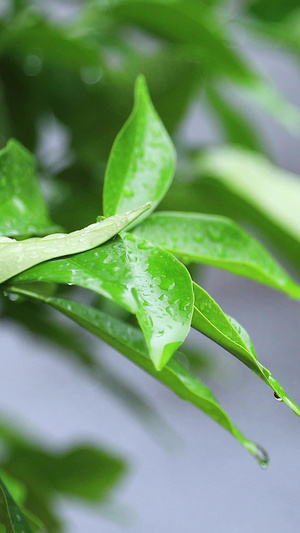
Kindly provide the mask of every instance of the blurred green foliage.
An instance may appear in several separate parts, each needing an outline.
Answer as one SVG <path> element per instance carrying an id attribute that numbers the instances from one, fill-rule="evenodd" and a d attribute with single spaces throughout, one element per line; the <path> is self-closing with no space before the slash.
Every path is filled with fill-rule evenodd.
<path id="1" fill-rule="evenodd" d="M 256 70 L 240 47 L 231 23 L 238 23 L 251 38 L 256 36 L 283 48 L 298 61 L 300 50 L 300 1 L 273 0 L 271 10 L 269 0 L 242 2 L 233 10 L 229 2 L 210 0 L 90 0 L 79 2 L 63 2 L 14 0 L 5 2 L 0 15 L 0 148 L 13 136 L 36 155 L 44 194 L 51 209 L 52 220 L 68 232 L 89 225 L 101 212 L 101 200 L 105 167 L 113 141 L 131 110 L 134 81 L 139 73 L 145 74 L 154 105 L 173 140 L 179 155 L 179 162 L 175 182 L 160 207 L 164 209 L 224 214 L 247 225 L 264 236 L 291 265 L 300 270 L 300 230 L 296 223 L 300 184 L 296 180 L 291 195 L 287 192 L 284 204 L 290 220 L 276 216 L 282 197 L 280 183 L 286 179 L 295 179 L 276 169 L 271 175 L 259 153 L 266 154 L 266 142 L 247 112 L 247 104 L 243 107 L 230 97 L 232 91 L 260 107 L 262 113 L 269 113 L 293 132 L 300 128 L 300 113 L 289 104 L 268 79 Z M 124 462 L 99 449 L 85 446 L 65 451 L 52 451 L 29 441 L 3 423 L 0 428 L 0 440 L 7 452 L 0 459 L 5 482 L 17 503 L 12 503 L 1 484 L 0 520 L 8 532 L 19 533 L 11 517 L 19 514 L 33 531 L 40 531 L 40 519 L 48 532 L 63 531 L 63 526 L 55 510 L 55 496 L 60 495 L 100 503 L 124 471 Z M 3 298 L 2 314 L 32 332 L 38 330 L 39 338 L 51 343 L 80 363 L 100 385 L 104 384 L 144 421 L 156 419 L 151 407 L 119 378 L 110 373 L 81 338 L 77 330 L 61 327 L 56 317 L 43 308 L 21 301 L 16 305 Z M 216 119 L 220 134 L 225 143 L 237 145 L 242 148 L 231 147 L 231 160 L 225 168 L 221 152 L 212 148 L 190 146 L 186 140 L 183 126 L 190 115 L 201 105 Z M 251 167 L 262 188 L 258 200 L 252 190 L 242 186 L 239 176 L 246 169 L 250 174 L 246 181 L 251 188 Z M 50 231 L 50 222 L 43 211 L 34 234 Z M 274 188 L 280 192 L 271 210 L 263 198 L 273 195 Z M 9 197 L 0 208 L 1 233 L 5 223 L 5 209 L 9 207 Z M 23 517 L 23 505 L 39 518 Z M 30 202 L 39 194 L 34 188 L 30 191 L 26 191 Z M 240 163 L 241 153 L 248 160 Z M 23 218 L 19 211 L 16 223 Z"/>

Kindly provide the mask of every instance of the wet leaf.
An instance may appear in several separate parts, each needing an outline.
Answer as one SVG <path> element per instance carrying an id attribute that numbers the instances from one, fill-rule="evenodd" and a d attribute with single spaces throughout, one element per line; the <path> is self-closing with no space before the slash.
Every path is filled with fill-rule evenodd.
<path id="1" fill-rule="evenodd" d="M 75 254 L 71 257 L 53 260 L 43 263 L 31 268 L 14 278 L 13 283 L 49 282 L 67 284 L 74 284 L 94 291 L 106 297 L 111 299 L 129 311 L 133 313 L 137 311 L 137 303 L 133 291 L 134 285 L 131 270 L 126 255 L 126 249 L 123 241 L 121 237 L 117 236 L 114 240 L 105 243 L 99 247 L 80 254 Z"/>
<path id="2" fill-rule="evenodd" d="M 117 137 L 111 151 L 105 177 L 103 203 L 104 215 L 109 216 L 133 209 L 149 201 L 153 202 L 148 213 L 155 208 L 170 186 L 174 174 L 176 154 L 171 141 L 161 121 L 152 105 L 144 78 L 140 76 L 137 80 L 135 91 L 135 105 L 132 113 Z"/>
<path id="3" fill-rule="evenodd" d="M 131 312 L 136 314 L 145 336 L 151 357 L 157 369 L 161 369 L 184 340 L 189 332 L 193 307 L 193 295 L 190 276 L 185 267 L 170 254 L 146 241 L 141 240 L 131 234 L 123 234 L 123 236 L 96 249 L 70 258 L 48 262 L 37 266 L 14 278 L 13 283 L 17 283 L 41 281 L 59 283 L 73 283 L 95 291 L 111 299 Z"/>
<path id="4" fill-rule="evenodd" d="M 142 238 L 148 239 L 187 262 L 199 262 L 227 270 L 237 275 L 241 275 L 274 288 L 296 298 L 300 298 L 300 288 L 272 257 L 262 245 L 231 220 L 225 217 L 193 213 L 161 212 L 153 215 L 134 230 L 135 234 Z"/>
<path id="5" fill-rule="evenodd" d="M 39 189 L 36 178 L 36 172 L 34 158 L 24 147 L 15 140 L 11 140 L 4 149 L 0 150 L 0 235 L 15 236 L 40 235 L 48 233 L 57 229 L 52 223 L 47 212 L 46 206 Z"/>
<path id="6" fill-rule="evenodd" d="M 131 234 L 126 234 L 123 239 L 131 269 L 135 293 L 138 304 L 137 317 L 145 337 L 151 358 L 157 370 L 161 369 L 184 341 L 190 329 L 193 307 L 193 294 L 190 275 L 184 266 L 170 254 L 144 240 L 140 240 Z"/>
<path id="7" fill-rule="evenodd" d="M 116 215 L 105 220 L 91 225 L 81 230 L 76 231 L 69 234 L 52 234 L 42 238 L 33 238 L 22 241 L 16 241 L 7 237 L 0 237 L 0 283 L 33 266 L 44 261 L 57 257 L 78 253 L 95 247 L 110 239 L 143 213 L 149 208 L 149 204 L 135 210 L 120 215 Z"/>
<path id="8" fill-rule="evenodd" d="M 232 422 L 228 415 L 221 407 L 212 393 L 207 386 L 197 379 L 177 361 L 173 359 L 160 371 L 156 371 L 149 356 L 142 331 L 98 310 L 73 301 L 61 298 L 46 298 L 37 293 L 25 291 L 19 288 L 12 288 L 13 291 L 38 301 L 42 301 L 66 315 L 84 328 L 102 339 L 124 355 L 135 364 L 164 384 L 180 397 L 191 403 L 204 412 L 228 431 L 260 462 L 261 458 L 261 449 L 254 443 L 245 438 Z"/>
<path id="9" fill-rule="evenodd" d="M 192 326 L 231 353 L 246 365 L 257 375 L 292 409 L 294 413 L 300 416 L 300 408 L 291 400 L 282 387 L 273 377 L 271 373 L 258 361 L 252 342 L 247 332 L 233 319 L 227 316 L 209 294 L 202 288 L 194 283 L 193 285 L 195 298 L 195 305 Z"/>

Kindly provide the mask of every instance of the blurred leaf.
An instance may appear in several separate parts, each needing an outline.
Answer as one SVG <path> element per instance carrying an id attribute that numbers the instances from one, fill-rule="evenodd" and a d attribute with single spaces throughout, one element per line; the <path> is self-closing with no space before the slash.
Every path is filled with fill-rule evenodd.
<path id="1" fill-rule="evenodd" d="M 267 223 L 277 229 L 288 238 L 300 243 L 300 220 L 298 215 L 300 196 L 300 182 L 298 176 L 278 168 L 261 155 L 257 155 L 239 148 L 225 147 L 218 149 L 212 149 L 201 155 L 196 162 L 196 169 L 199 174 L 217 180 L 244 203 L 248 205 L 248 209 L 253 209 L 266 219 Z M 280 246 L 284 248 L 284 242 L 280 241 Z"/>
<path id="2" fill-rule="evenodd" d="M 212 9 L 197 0 L 176 0 L 172 1 L 166 0 L 122 0 L 111 8 L 114 19 L 122 23 L 134 24 L 173 44 L 179 44 L 189 48 L 191 56 L 196 56 L 209 73 L 218 73 L 219 77 L 224 75 L 238 82 L 247 83 L 252 77 L 252 73 L 245 63 L 228 43 L 228 39 L 224 27 Z"/>
<path id="3" fill-rule="evenodd" d="M 293 10 L 299 8 L 299 0 L 272 0 L 272 4 L 270 7 L 270 2 L 267 0 L 252 0 L 247 7 L 248 11 L 253 15 L 263 20 L 270 22 L 280 22 L 286 17 L 291 14 L 292 14 Z"/>
<path id="4" fill-rule="evenodd" d="M 33 533 L 25 517 L 7 489 L 1 479 L 0 482 L 0 521 L 6 528 L 7 533 Z"/>
<path id="5" fill-rule="evenodd" d="M 38 306 L 28 301 L 20 303 L 13 302 L 6 298 L 3 314 L 3 319 L 9 319 L 15 321 L 41 341 L 52 344 L 60 350 L 59 355 L 66 355 L 70 361 L 79 364 L 100 387 L 105 389 L 122 403 L 124 407 L 144 425 L 150 434 L 159 437 L 163 430 L 171 434 L 171 429 L 166 427 L 166 423 L 154 409 L 132 385 L 128 385 L 121 376 L 114 372 L 110 371 L 100 358 L 99 353 L 95 354 L 93 347 L 86 343 L 85 339 L 81 337 L 78 331 L 61 324 L 52 317 L 44 306 Z M 33 287 L 37 290 L 37 284 Z"/>
<path id="6" fill-rule="evenodd" d="M 25 150 L 16 140 L 11 140 L 7 145 L 0 153 L 0 234 L 4 235 L 23 236 L 34 234 L 40 235 L 51 232 L 56 229 L 51 222 L 47 213 L 46 206 L 40 192 L 36 179 L 35 163 L 31 154 Z"/>
<path id="7" fill-rule="evenodd" d="M 0 275 L 0 283 L 1 283 L 21 272 L 41 262 L 58 257 L 82 252 L 100 245 L 113 237 L 124 228 L 148 209 L 150 204 L 147 204 L 133 211 L 113 216 L 103 221 L 92 224 L 81 230 L 76 231 L 69 234 L 52 234 L 42 238 L 33 238 L 22 241 L 17 241 L 4 237 L 0 238 L 0 257 L 2 264 L 2 269 Z"/>
<path id="8" fill-rule="evenodd" d="M 279 397 L 292 409 L 294 413 L 300 416 L 300 409 L 287 395 L 283 388 L 273 377 L 269 371 L 259 363 L 250 338 L 247 332 L 233 319 L 224 314 L 219 306 L 207 292 L 198 285 L 194 284 L 195 308 L 192 323 L 193 327 L 217 343 L 231 353 L 240 360 L 262 379 L 265 383 L 271 387 L 278 397 Z"/>
<path id="9" fill-rule="evenodd" d="M 103 210 L 105 216 L 109 216 L 135 208 L 149 201 L 153 202 L 150 209 L 153 210 L 165 194 L 171 183 L 174 173 L 176 156 L 175 151 L 166 131 L 152 105 L 144 78 L 139 76 L 136 84 L 135 105 L 133 112 L 117 137 L 112 149 L 107 168 L 104 185 Z"/>
<path id="10" fill-rule="evenodd" d="M 98 336 L 123 354 L 135 364 L 160 381 L 182 398 L 198 407 L 232 434 L 251 454 L 255 456 L 262 466 L 266 466 L 267 456 L 262 457 L 262 450 L 254 443 L 246 439 L 234 425 L 226 413 L 220 406 L 214 396 L 208 388 L 180 365 L 174 358 L 160 371 L 155 370 L 147 351 L 144 339 L 141 331 L 117 319 L 107 315 L 98 310 L 70 300 L 59 298 L 45 298 L 37 293 L 24 291 L 19 288 L 12 288 L 13 291 L 38 301 L 43 301 L 52 307 L 58 310 L 92 333 Z"/>
<path id="11" fill-rule="evenodd" d="M 262 142 L 259 135 L 254 126 L 245 114 L 235 105 L 231 104 L 227 98 L 219 91 L 214 87 L 212 86 L 206 89 L 209 103 L 217 120 L 220 125 L 225 137 L 230 143 L 243 146 L 252 150 L 261 152 Z"/>
<path id="12" fill-rule="evenodd" d="M 11 476 L 23 483 L 27 491 L 25 504 L 29 511 L 34 513 L 45 525 L 47 532 L 51 533 L 63 531 L 60 522 L 54 511 L 54 504 L 56 496 L 80 499 L 88 503 L 100 503 L 107 498 L 111 490 L 124 473 L 124 462 L 107 452 L 97 447 L 79 446 L 63 451 L 49 451 L 44 447 L 31 442 L 29 438 L 11 429 L 8 424 L 0 423 L 0 440 L 5 446 L 7 450 L 7 455 L 2 461 L 2 468 Z M 8 529 L 10 533 L 32 530 L 22 529 L 18 530 Z M 34 522 L 35 518 L 31 516 L 30 523 Z"/>
<path id="13" fill-rule="evenodd" d="M 13 24 L 8 25 L 6 31 L 2 37 L 2 54 L 8 54 L 18 56 L 25 61 L 24 65 L 30 75 L 35 75 L 43 66 L 43 62 L 57 66 L 62 66 L 68 69 L 76 69 L 89 66 L 100 67 L 99 54 L 92 41 L 91 44 L 87 38 L 83 39 L 72 34 L 71 29 L 65 26 L 61 29 L 42 18 L 33 11 L 28 10 L 20 13 L 20 16 L 16 18 Z"/>
<path id="14" fill-rule="evenodd" d="M 300 286 L 296 284 L 272 257 L 262 245 L 231 220 L 220 216 L 193 213 L 161 212 L 153 215 L 136 228 L 134 232 L 137 236 L 148 240 L 167 250 L 185 262 L 200 262 L 229 271 L 237 275 L 241 275 L 274 288 L 296 298 L 300 298 Z"/>

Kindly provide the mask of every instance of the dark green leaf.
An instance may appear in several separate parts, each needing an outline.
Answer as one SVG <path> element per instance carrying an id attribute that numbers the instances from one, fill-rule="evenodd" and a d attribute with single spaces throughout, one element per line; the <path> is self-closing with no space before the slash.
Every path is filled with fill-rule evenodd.
<path id="1" fill-rule="evenodd" d="M 13 320 L 19 324 L 42 342 L 54 345 L 55 349 L 59 348 L 59 355 L 68 356 L 68 360 L 79 365 L 81 370 L 84 369 L 99 387 L 104 388 L 112 395 L 118 399 L 124 407 L 144 425 L 148 431 L 159 437 L 162 430 L 171 431 L 159 415 L 134 387 L 128 385 L 122 376 L 110 371 L 101 359 L 101 351 L 97 347 L 97 355 L 93 346 L 87 344 L 78 331 L 73 328 L 69 328 L 66 324 L 62 325 L 56 320 L 45 306 L 38 306 L 28 301 L 20 302 L 13 302 L 6 298 L 3 310 L 3 319 Z M 37 283 L 34 288 L 37 290 Z"/>
<path id="2" fill-rule="evenodd" d="M 148 201 L 152 202 L 151 210 L 153 210 L 165 194 L 171 183 L 174 173 L 176 156 L 172 143 L 151 102 L 145 81 L 143 77 L 139 77 L 136 83 L 135 104 L 133 112 L 117 137 L 112 149 L 108 163 L 105 179 L 103 203 L 103 209 L 105 216 L 110 216 L 127 210 L 134 209 Z"/>
<path id="3" fill-rule="evenodd" d="M 201 332 L 231 353 L 240 360 L 262 379 L 266 384 L 270 386 L 277 395 L 300 417 L 300 409 L 288 396 L 280 384 L 276 381 L 268 370 L 258 362 L 254 348 L 247 332 L 233 319 L 225 314 L 219 306 L 207 292 L 194 283 L 195 306 L 192 324 L 194 328 Z"/>
<path id="4" fill-rule="evenodd" d="M 33 533 L 25 517 L 20 509 L 14 500 L 4 484 L 0 478 L 0 521 L 6 528 L 7 533 Z"/>
<path id="5" fill-rule="evenodd" d="M 235 105 L 225 98 L 223 94 L 214 87 L 208 87 L 207 92 L 209 103 L 224 133 L 225 138 L 232 144 L 241 145 L 255 151 L 261 151 L 262 143 L 260 137 L 250 119 Z"/>
<path id="6" fill-rule="evenodd" d="M 193 213 L 176 213 L 161 212 L 153 215 L 134 230 L 135 234 L 142 238 L 148 239 L 187 262 L 199 262 L 227 270 L 235 274 L 244 276 L 282 291 L 296 298 L 300 298 L 300 288 L 278 264 L 261 244 L 248 234 L 234 222 L 224 217 Z"/>
<path id="7" fill-rule="evenodd" d="M 60 451 L 50 451 L 44 446 L 32 442 L 27 435 L 22 435 L 1 422 L 0 427 L 0 441 L 7 452 L 1 463 L 3 469 L 11 476 L 23 483 L 27 491 L 25 504 L 28 509 L 44 522 L 47 532 L 52 533 L 62 531 L 60 521 L 54 510 L 54 503 L 57 496 L 80 499 L 87 503 L 99 503 L 103 502 L 111 490 L 124 474 L 125 467 L 124 462 L 110 453 L 97 447 L 84 445 Z M 8 533 L 31 533 L 31 529 L 8 529 Z M 35 519 L 29 516 L 30 524 Z"/>
<path id="8" fill-rule="evenodd" d="M 32 155 L 15 140 L 11 140 L 7 145 L 0 153 L 0 235 L 23 236 L 35 234 L 39 235 L 51 232 L 56 229 L 51 222 L 47 212 L 45 204 L 37 184 L 35 165 Z"/>
<path id="9" fill-rule="evenodd" d="M 174 358 L 160 371 L 156 371 L 148 354 L 142 332 L 136 328 L 93 308 L 63 298 L 45 298 L 37 293 L 25 291 L 19 288 L 12 288 L 13 291 L 38 301 L 43 301 L 64 314 L 92 333 L 98 336 L 123 354 L 135 364 L 163 383 L 183 399 L 190 402 L 203 411 L 227 430 L 252 454 L 253 454 L 264 467 L 267 457 L 261 458 L 261 449 L 254 443 L 246 439 L 234 425 L 226 413 L 220 406 L 211 391 L 188 371 L 181 366 Z"/>

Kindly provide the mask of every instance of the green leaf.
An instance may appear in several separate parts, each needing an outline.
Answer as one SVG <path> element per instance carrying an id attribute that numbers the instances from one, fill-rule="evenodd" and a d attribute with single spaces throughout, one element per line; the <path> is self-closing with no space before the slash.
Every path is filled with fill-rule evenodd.
<path id="1" fill-rule="evenodd" d="M 176 156 L 172 143 L 151 102 L 144 77 L 140 76 L 137 80 L 135 92 L 135 105 L 132 113 L 117 137 L 111 151 L 107 167 L 104 186 L 103 209 L 105 216 L 110 216 L 128 210 L 134 209 L 148 201 L 152 202 L 151 211 L 155 208 L 163 197 L 170 186 L 174 173 Z"/>
<path id="2" fill-rule="evenodd" d="M 122 0 L 111 8 L 114 19 L 122 23 L 132 24 L 164 39 L 169 43 L 181 45 L 189 49 L 191 57 L 197 56 L 199 63 L 204 71 L 231 78 L 238 82 L 246 83 L 252 79 L 252 74 L 246 63 L 233 48 L 229 46 L 229 37 L 226 33 L 224 25 L 213 10 L 200 1 L 182 0 Z"/>
<path id="3" fill-rule="evenodd" d="M 91 67 L 100 68 L 99 54 L 93 42 L 76 35 L 71 28 L 64 25 L 62 30 L 59 25 L 50 24 L 49 19 L 43 19 L 32 10 L 28 10 L 19 16 L 13 24 L 8 25 L 4 41 L 3 51 L 15 57 L 24 60 L 24 69 L 27 74 L 33 76 L 38 74 L 43 67 L 43 62 L 58 67 L 62 66 L 67 70 Z"/>
<path id="4" fill-rule="evenodd" d="M 33 531 L 39 531 L 39 520 L 43 521 L 45 525 L 44 530 L 50 533 L 56 533 L 63 530 L 57 514 L 57 497 L 64 497 L 80 500 L 84 503 L 97 504 L 105 501 L 113 487 L 119 482 L 125 471 L 125 465 L 123 461 L 109 452 L 95 446 L 81 445 L 63 450 L 50 450 L 29 438 L 27 432 L 23 434 L 12 429 L 8 424 L 1 421 L 0 426 L 0 443 L 8 453 L 1 460 L 2 467 L 7 473 L 25 486 L 27 492 L 25 504 L 27 509 L 24 513 L 31 524 L 37 520 L 30 513 L 34 513 L 38 518 L 38 524 L 32 528 Z M 31 529 L 24 529 L 8 529 L 8 533 L 31 533 Z M 2 512 L 4 510 L 0 504 Z"/>
<path id="5" fill-rule="evenodd" d="M 233 221 L 225 217 L 195 213 L 161 212 L 153 215 L 134 230 L 135 235 L 147 239 L 169 251 L 186 262 L 199 262 L 227 270 L 237 275 L 241 275 L 284 292 L 289 295 L 300 299 L 300 288 L 278 264 L 261 244 L 248 234 Z"/>
<path id="6" fill-rule="evenodd" d="M 243 146 L 255 151 L 260 151 L 263 145 L 254 125 L 248 117 L 238 108 L 236 104 L 232 104 L 217 88 L 212 86 L 207 88 L 207 94 L 209 103 L 223 131 L 225 137 L 230 143 Z"/>
<path id="7" fill-rule="evenodd" d="M 70 328 L 54 319 L 48 308 L 44 306 L 39 306 L 26 300 L 17 303 L 6 298 L 2 309 L 3 319 L 13 320 L 33 335 L 36 340 L 54 345 L 56 355 L 59 348 L 59 356 L 65 356 L 69 361 L 78 364 L 81 372 L 85 371 L 89 376 L 101 389 L 105 389 L 112 395 L 119 400 L 124 407 L 144 425 L 148 432 L 151 431 L 156 437 L 162 437 L 162 431 L 167 431 L 165 422 L 140 393 L 132 385 L 128 385 L 122 376 L 110 371 L 101 359 L 98 346 L 96 354 L 93 345 L 87 345 L 86 341 L 74 327 Z M 33 288 L 37 291 L 37 283 Z"/>
<path id="8" fill-rule="evenodd" d="M 21 272 L 41 262 L 57 257 L 78 253 L 95 247 L 110 239 L 143 213 L 149 208 L 149 203 L 137 209 L 120 215 L 116 215 L 105 220 L 91 225 L 81 230 L 76 231 L 69 234 L 52 234 L 42 238 L 33 238 L 22 241 L 17 241 L 4 237 L 0 238 L 0 262 L 1 266 L 0 277 L 0 283 L 1 283 Z"/>
<path id="9" fill-rule="evenodd" d="M 39 235 L 48 233 L 56 229 L 52 223 L 48 215 L 45 203 L 40 192 L 36 179 L 36 174 L 34 158 L 21 144 L 14 140 L 10 140 L 5 148 L 0 151 L 0 235 L 21 236 L 25 236 L 34 234 Z"/>
<path id="10" fill-rule="evenodd" d="M 225 147 L 210 150 L 200 155 L 196 161 L 196 168 L 197 172 L 221 183 L 232 193 L 269 220 L 274 228 L 278 228 L 300 244 L 300 220 L 298 215 L 300 198 L 300 184 L 298 176 L 274 166 L 266 157 L 238 148 Z"/>
<path id="11" fill-rule="evenodd" d="M 286 16 L 292 15 L 293 11 L 299 8 L 299 0 L 273 0 L 271 10 L 268 0 L 252 0 L 247 6 L 247 10 L 253 15 L 265 21 L 270 22 L 275 22 L 280 23 Z"/>
<path id="12" fill-rule="evenodd" d="M 270 372 L 258 361 L 254 348 L 247 332 L 233 319 L 227 316 L 209 294 L 202 288 L 194 283 L 195 305 L 192 326 L 199 331 L 230 352 L 247 366 L 267 384 L 271 387 L 274 392 L 279 397 L 292 409 L 294 413 L 300 416 L 300 409 L 288 396 L 280 384 L 275 380 Z"/>
<path id="13" fill-rule="evenodd" d="M 123 241 L 121 237 L 117 236 L 114 240 L 105 243 L 99 247 L 80 254 L 76 254 L 71 257 L 61 259 L 57 259 L 42 263 L 22 273 L 13 279 L 12 283 L 29 283 L 38 281 L 51 283 L 74 284 L 94 291 L 112 300 L 134 314 L 138 309 L 136 299 L 133 293 L 133 280 L 131 270 L 126 255 L 126 249 Z"/>
<path id="14" fill-rule="evenodd" d="M 185 267 L 170 254 L 144 240 L 140 240 L 131 234 L 126 234 L 123 238 L 131 268 L 134 288 L 138 303 L 137 317 L 145 337 L 151 358 L 157 370 L 161 370 L 185 339 L 190 329 L 193 307 L 193 294 L 190 276 Z"/>
<path id="15" fill-rule="evenodd" d="M 14 278 L 11 283 L 37 282 L 72 283 L 93 290 L 111 299 L 131 312 L 136 314 L 145 336 L 151 357 L 157 369 L 161 369 L 187 336 L 190 328 L 193 306 L 193 295 L 191 281 L 189 274 L 185 267 L 170 254 L 146 241 L 141 240 L 130 234 L 126 234 L 94 250 L 64 259 L 52 261 L 39 265 Z"/>
<path id="16" fill-rule="evenodd" d="M 14 500 L 4 484 L 0 478 L 0 521 L 6 528 L 7 533 L 33 533 L 25 517 L 20 509 Z"/>
<path id="17" fill-rule="evenodd" d="M 135 364 L 164 384 L 183 399 L 193 404 L 213 419 L 233 435 L 251 454 L 255 456 L 264 468 L 267 462 L 267 457 L 259 446 L 246 439 L 234 425 L 226 413 L 221 407 L 208 387 L 198 380 L 187 370 L 182 367 L 174 358 L 160 371 L 155 370 L 146 347 L 142 332 L 138 329 L 98 310 L 73 301 L 61 298 L 47 298 L 37 293 L 31 292 L 15 287 L 11 291 L 38 301 L 42 301 L 66 315 L 87 330 L 99 337 L 119 351 Z"/>

